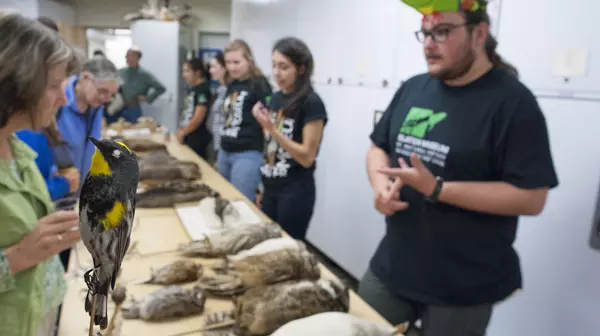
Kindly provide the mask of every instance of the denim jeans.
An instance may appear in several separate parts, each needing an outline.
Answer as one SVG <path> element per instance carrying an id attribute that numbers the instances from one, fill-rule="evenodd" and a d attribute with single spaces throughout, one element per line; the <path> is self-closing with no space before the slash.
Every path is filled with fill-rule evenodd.
<path id="1" fill-rule="evenodd" d="M 111 124 L 117 121 L 121 116 L 128 122 L 132 123 L 132 124 L 136 123 L 138 118 L 142 116 L 142 111 L 140 106 L 135 106 L 131 107 L 126 107 L 111 116 L 107 114 L 106 115 L 107 124 Z"/>
<path id="2" fill-rule="evenodd" d="M 217 168 L 220 174 L 227 180 L 252 202 L 255 202 L 257 189 L 261 179 L 260 168 L 262 161 L 262 153 L 258 151 L 249 151 L 232 153 L 220 150 L 218 154 L 217 163 Z"/>

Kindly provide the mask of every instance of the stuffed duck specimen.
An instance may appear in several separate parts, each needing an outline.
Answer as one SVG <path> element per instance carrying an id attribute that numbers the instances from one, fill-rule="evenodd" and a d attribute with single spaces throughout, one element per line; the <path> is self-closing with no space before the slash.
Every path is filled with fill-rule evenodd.
<path id="1" fill-rule="evenodd" d="M 206 233 L 203 239 L 180 245 L 178 249 L 180 253 L 187 256 L 211 258 L 223 257 L 227 255 L 235 254 L 243 250 L 247 250 L 268 239 L 281 237 L 282 232 L 278 225 L 267 223 L 260 223 L 258 224 L 248 224 Z"/>
<path id="2" fill-rule="evenodd" d="M 271 336 L 333 336 L 400 336 L 408 330 L 409 323 L 406 322 L 396 327 L 389 327 L 373 323 L 343 312 L 324 312 L 292 321 L 277 329 Z"/>
<path id="3" fill-rule="evenodd" d="M 243 251 L 235 255 L 227 256 L 222 264 L 215 267 L 216 276 L 205 276 L 199 279 L 199 285 L 209 294 L 220 296 L 227 296 L 242 293 L 250 288 L 290 280 L 298 280 L 302 279 L 315 280 L 320 278 L 320 269 L 316 257 L 307 251 L 304 242 L 291 238 L 285 237 L 270 239 L 265 241 L 248 250 Z"/>
<path id="4" fill-rule="evenodd" d="M 276 284 L 251 288 L 242 295 L 234 298 L 236 317 L 236 322 L 234 330 L 238 336 L 259 335 L 269 335 L 287 323 L 294 320 L 320 313 L 329 311 L 348 312 L 349 306 L 349 291 L 338 279 L 320 279 L 318 280 L 300 280 L 284 282 Z"/>

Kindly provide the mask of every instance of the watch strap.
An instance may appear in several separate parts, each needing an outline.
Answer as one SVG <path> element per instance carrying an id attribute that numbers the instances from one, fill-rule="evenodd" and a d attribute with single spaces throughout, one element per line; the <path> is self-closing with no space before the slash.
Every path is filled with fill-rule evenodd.
<path id="1" fill-rule="evenodd" d="M 439 195 L 441 191 L 443 184 L 444 181 L 442 177 L 438 176 L 436 176 L 436 183 L 433 191 L 431 195 L 428 196 L 427 199 L 432 202 L 437 202 L 438 200 Z"/>

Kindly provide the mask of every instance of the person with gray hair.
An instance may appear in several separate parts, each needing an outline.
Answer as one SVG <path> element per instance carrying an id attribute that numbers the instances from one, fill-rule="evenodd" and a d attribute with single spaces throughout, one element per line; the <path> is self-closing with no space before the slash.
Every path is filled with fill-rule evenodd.
<path id="1" fill-rule="evenodd" d="M 68 102 L 59 109 L 56 120 L 59 131 L 71 148 L 74 164 L 81 176 L 85 176 L 90 167 L 92 155 L 95 151 L 95 145 L 89 140 L 90 136 L 97 139 L 101 137 L 102 124 L 105 105 L 117 91 L 120 85 L 120 78 L 118 70 L 113 63 L 103 56 L 96 56 L 85 61 L 79 74 L 70 78 L 66 84 L 65 93 Z M 77 195 L 83 178 L 80 178 L 79 185 L 75 194 Z"/>
<path id="2" fill-rule="evenodd" d="M 80 240 L 78 228 L 79 217 L 76 211 L 55 211 L 42 176 L 35 162 L 35 153 L 24 143 L 15 136 L 15 132 L 22 129 L 35 129 L 49 125 L 59 107 L 66 102 L 61 84 L 78 63 L 71 47 L 57 34 L 36 21 L 25 17 L 18 13 L 0 10 L 0 103 L 0 330 L 2 335 L 28 336 L 53 334 L 58 308 L 66 293 L 67 287 L 63 267 L 58 257 L 59 252 L 71 247 Z"/>

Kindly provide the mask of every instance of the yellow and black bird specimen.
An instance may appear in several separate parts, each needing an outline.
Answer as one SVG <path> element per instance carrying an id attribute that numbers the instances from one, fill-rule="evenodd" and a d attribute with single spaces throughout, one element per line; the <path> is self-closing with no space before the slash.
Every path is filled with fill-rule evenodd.
<path id="1" fill-rule="evenodd" d="M 125 144 L 109 140 L 90 139 L 96 147 L 89 170 L 81 188 L 79 208 L 81 239 L 93 258 L 94 268 L 86 273 L 85 278 L 88 289 L 85 304 L 85 309 L 91 316 L 93 311 L 94 324 L 104 330 L 108 324 L 107 312 L 108 288 L 113 289 L 123 260 L 130 243 L 130 237 L 135 211 L 135 199 L 136 191 L 139 180 L 139 169 L 136 156 Z"/>

